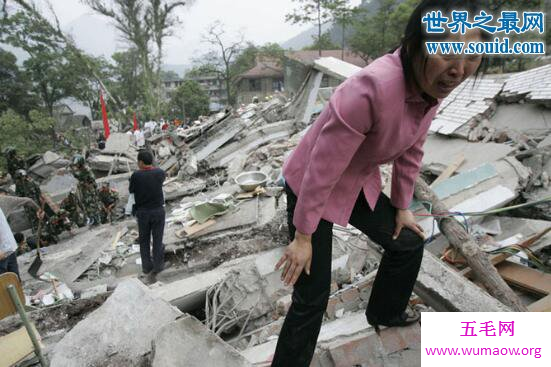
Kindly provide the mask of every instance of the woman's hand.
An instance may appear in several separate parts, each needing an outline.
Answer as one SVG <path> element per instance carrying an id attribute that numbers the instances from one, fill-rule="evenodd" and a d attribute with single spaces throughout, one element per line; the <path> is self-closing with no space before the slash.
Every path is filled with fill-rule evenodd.
<path id="1" fill-rule="evenodd" d="M 284 263 L 285 265 L 281 278 L 285 285 L 294 285 L 298 279 L 303 270 L 309 275 L 312 255 L 311 235 L 306 235 L 296 231 L 295 234 L 295 238 L 287 247 L 284 254 L 275 266 L 277 271 Z"/>
<path id="2" fill-rule="evenodd" d="M 425 239 L 423 228 L 417 223 L 413 214 L 410 210 L 406 209 L 397 209 L 396 216 L 396 224 L 395 231 L 393 235 L 393 240 L 397 239 L 401 231 L 404 227 L 410 229 L 416 233 L 422 238 Z"/>

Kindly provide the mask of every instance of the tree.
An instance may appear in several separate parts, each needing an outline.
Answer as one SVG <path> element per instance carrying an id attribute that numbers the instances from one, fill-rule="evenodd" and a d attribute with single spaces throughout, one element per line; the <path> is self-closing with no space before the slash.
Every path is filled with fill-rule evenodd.
<path id="1" fill-rule="evenodd" d="M 183 120 L 189 119 L 196 120 L 201 115 L 205 115 L 209 113 L 209 97 L 203 88 L 196 82 L 192 80 L 185 80 L 173 93 L 169 105 L 172 110 L 176 111 Z"/>
<path id="2" fill-rule="evenodd" d="M 331 18 L 331 12 L 329 8 L 327 8 L 327 0 L 292 0 L 298 4 L 297 7 L 292 13 L 287 14 L 285 20 L 293 24 L 301 24 L 314 23 L 318 29 L 318 34 L 317 39 L 322 40 L 322 25 Z M 322 54 L 322 48 L 318 47 L 320 57 Z"/>
<path id="3" fill-rule="evenodd" d="M 342 34 L 341 41 L 341 59 L 344 60 L 344 56 L 346 40 L 346 34 L 347 28 L 359 14 L 363 11 L 361 8 L 357 8 L 351 7 L 348 0 L 326 0 L 327 2 L 326 7 L 330 12 L 333 19 L 333 23 L 340 26 Z"/>
<path id="4" fill-rule="evenodd" d="M 371 58 L 375 58 L 387 52 L 391 49 L 399 45 L 404 30 L 408 19 L 420 0 L 407 0 L 397 6 L 397 0 L 376 0 L 378 3 L 378 9 L 375 13 L 360 17 L 355 20 L 353 24 L 353 35 L 349 40 L 350 48 L 367 62 Z"/>
<path id="5" fill-rule="evenodd" d="M 144 72 L 140 62 L 140 57 L 138 51 L 134 48 L 127 49 L 129 50 L 114 53 L 111 57 L 114 62 L 111 67 L 112 88 L 115 94 L 122 100 L 125 107 L 134 107 L 145 104 L 145 96 L 141 87 L 142 75 Z"/>
<path id="6" fill-rule="evenodd" d="M 0 48 L 0 113 L 4 113 L 7 109 L 11 109 L 18 113 L 28 117 L 29 110 L 38 108 L 38 101 L 32 93 L 32 86 L 25 72 L 20 70 L 16 63 L 16 57 L 11 53 Z"/>
<path id="7" fill-rule="evenodd" d="M 212 68 L 212 72 L 218 74 L 225 83 L 227 98 L 229 104 L 234 104 L 234 88 L 235 78 L 237 75 L 231 66 L 234 60 L 243 50 L 244 38 L 243 34 L 240 34 L 231 41 L 229 41 L 224 26 L 221 22 L 217 21 L 208 26 L 207 33 L 203 35 L 203 42 L 212 45 L 215 50 L 205 55 L 202 63 Z"/>
<path id="8" fill-rule="evenodd" d="M 311 45 L 303 48 L 303 50 L 335 50 L 339 48 L 337 45 L 335 45 L 331 39 L 331 35 L 330 32 L 324 32 L 319 40 L 316 36 L 312 37 L 314 41 L 315 42 Z"/>
<path id="9" fill-rule="evenodd" d="M 174 13 L 178 7 L 182 7 L 186 5 L 186 2 L 182 1 L 164 0 L 149 0 L 149 6 L 147 7 L 145 20 L 157 49 L 155 64 L 156 68 L 155 76 L 155 85 L 157 93 L 156 102 L 159 104 L 161 100 L 161 86 L 162 88 L 161 72 L 163 52 L 163 47 L 165 38 L 173 34 L 173 29 L 178 20 Z M 157 109 L 160 108 L 158 104 Z"/>
<path id="10" fill-rule="evenodd" d="M 53 141 L 51 137 L 53 131 L 54 121 L 51 117 L 47 116 L 40 112 L 35 110 L 30 111 L 29 115 L 29 119 L 26 119 L 12 110 L 8 110 L 0 115 L 0 146 L 4 147 L 8 146 L 12 146 L 17 149 L 19 153 L 25 156 L 36 153 L 42 153 L 53 148 Z"/>
<path id="11" fill-rule="evenodd" d="M 111 0 L 108 5 L 107 0 L 81 0 L 96 12 L 111 19 L 116 29 L 120 32 L 122 36 L 138 54 L 141 66 L 141 91 L 145 99 L 145 109 L 149 115 L 159 115 L 161 111 L 161 74 L 164 40 L 171 35 L 174 27 L 177 23 L 176 10 L 191 1 L 157 0 Z"/>
<path id="12" fill-rule="evenodd" d="M 2 23 L 2 36 L 1 40 L 15 47 L 22 49 L 29 55 L 23 64 L 26 75 L 32 84 L 36 95 L 41 101 L 48 113 L 53 116 L 53 106 L 63 98 L 72 97 L 85 102 L 92 87 L 92 81 L 94 77 L 90 71 L 89 66 L 94 58 L 77 53 L 71 45 L 67 46 L 63 37 L 51 24 L 37 13 L 20 10 L 4 19 Z"/>

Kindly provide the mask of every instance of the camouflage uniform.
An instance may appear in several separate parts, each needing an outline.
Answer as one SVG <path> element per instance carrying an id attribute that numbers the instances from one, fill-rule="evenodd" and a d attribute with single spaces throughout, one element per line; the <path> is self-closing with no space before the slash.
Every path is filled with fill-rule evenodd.
<path id="1" fill-rule="evenodd" d="M 85 214 L 92 224 L 99 224 L 101 221 L 101 210 L 97 187 L 94 174 L 86 167 L 83 156 L 78 156 L 74 158 L 72 166 L 71 166 L 74 177 L 79 181 L 77 187 L 77 195 L 82 203 Z"/>
<path id="2" fill-rule="evenodd" d="M 26 169 L 26 165 L 24 160 L 18 157 L 15 149 L 10 147 L 4 150 L 4 154 L 6 159 L 6 164 L 8 172 L 14 181 L 16 174 L 17 170 L 22 170 Z"/>
<path id="3" fill-rule="evenodd" d="M 71 192 L 61 203 L 60 208 L 68 212 L 68 216 L 72 223 L 76 224 L 79 227 L 83 227 L 86 223 L 81 206 L 79 204 L 77 196 Z"/>
<path id="4" fill-rule="evenodd" d="M 41 191 L 38 185 L 28 176 L 24 170 L 17 170 L 15 174 L 16 194 L 21 197 L 26 197 L 32 199 L 39 207 L 41 203 Z M 38 228 L 38 223 L 37 208 L 29 205 L 26 205 L 24 208 L 27 218 L 32 227 L 33 231 L 36 232 Z"/>
<path id="5" fill-rule="evenodd" d="M 106 223 L 106 221 L 113 222 L 114 211 L 119 199 L 118 193 L 114 190 L 110 188 L 108 183 L 104 183 L 98 193 L 99 198 L 102 204 L 102 208 L 101 215 L 102 223 Z"/>
<path id="6" fill-rule="evenodd" d="M 57 243 L 59 234 L 63 233 L 64 231 L 68 231 L 72 229 L 72 224 L 68 217 L 67 210 L 61 209 L 58 213 L 48 218 L 43 232 L 42 237 L 48 244 Z"/>

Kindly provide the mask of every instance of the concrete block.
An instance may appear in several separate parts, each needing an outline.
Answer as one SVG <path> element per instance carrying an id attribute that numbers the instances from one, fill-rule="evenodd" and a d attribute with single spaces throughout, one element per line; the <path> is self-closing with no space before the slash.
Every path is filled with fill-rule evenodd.
<path id="1" fill-rule="evenodd" d="M 192 316 L 188 316 L 168 324 L 162 327 L 158 330 L 152 343 L 153 355 L 152 367 L 197 367 L 210 366 L 247 367 L 251 365 L 242 355 L 210 330 L 205 327 L 202 323 Z"/>
<path id="2" fill-rule="evenodd" d="M 76 325 L 54 348 L 51 358 L 51 367 L 98 366 L 112 367 L 117 366 L 137 366 L 145 363 L 146 356 L 151 350 L 151 342 L 157 329 L 179 317 L 182 313 L 164 301 L 153 297 L 148 288 L 136 279 L 130 279 L 120 283 L 114 292 L 101 307 L 97 309 Z"/>

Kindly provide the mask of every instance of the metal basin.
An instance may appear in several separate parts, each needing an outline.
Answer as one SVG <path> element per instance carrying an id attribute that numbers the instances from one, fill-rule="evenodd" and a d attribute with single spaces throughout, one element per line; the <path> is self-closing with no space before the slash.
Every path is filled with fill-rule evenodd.
<path id="1" fill-rule="evenodd" d="M 259 186 L 265 186 L 268 180 L 267 175 L 262 172 L 258 171 L 252 171 L 248 172 L 244 172 L 238 175 L 235 179 L 235 181 L 240 187 L 244 191 L 253 191 Z"/>

